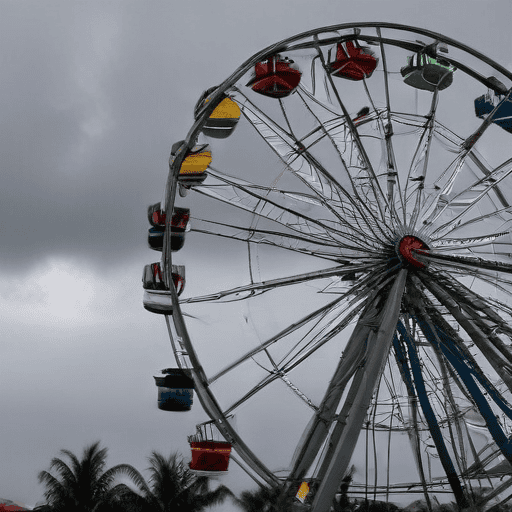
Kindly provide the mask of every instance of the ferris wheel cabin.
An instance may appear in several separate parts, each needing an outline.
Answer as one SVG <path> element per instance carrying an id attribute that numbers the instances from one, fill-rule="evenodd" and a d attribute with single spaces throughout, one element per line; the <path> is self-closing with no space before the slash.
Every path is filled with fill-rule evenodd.
<path id="1" fill-rule="evenodd" d="M 486 119 L 493 111 L 496 107 L 496 110 L 492 116 L 492 122 L 512 134 L 512 101 L 509 97 L 504 100 L 505 96 L 491 91 L 486 94 L 476 98 L 474 103 L 476 116 L 482 119 Z"/>
<path id="2" fill-rule="evenodd" d="M 148 230 L 148 245 L 152 250 L 162 251 L 164 238 L 166 215 L 161 209 L 161 203 L 157 203 L 148 207 L 148 219 L 153 227 Z M 187 228 L 190 215 L 190 210 L 185 208 L 174 208 L 171 220 L 171 251 L 175 252 L 179 250 L 183 247 L 185 240 L 185 232 Z"/>
<path id="3" fill-rule="evenodd" d="M 438 57 L 433 57 L 423 52 L 419 52 L 414 55 L 407 58 L 407 65 L 400 70 L 406 84 L 418 89 L 433 92 L 437 89 L 440 91 L 445 89 L 451 85 L 453 81 L 453 73 L 457 69 L 446 60 Z"/>
<path id="4" fill-rule="evenodd" d="M 207 136 L 214 138 L 223 139 L 228 137 L 234 130 L 239 120 L 241 113 L 239 106 L 231 99 L 227 95 L 223 94 L 222 99 L 205 122 L 202 128 L 202 132 Z M 194 118 L 197 120 L 202 109 L 208 102 L 208 98 L 218 87 L 213 87 L 205 91 L 200 98 L 197 103 L 194 110 Z"/>
<path id="5" fill-rule="evenodd" d="M 143 305 L 145 309 L 151 312 L 159 314 L 172 315 L 173 309 L 171 295 L 169 289 L 166 287 L 159 262 L 144 266 L 143 277 L 143 286 L 144 290 Z M 185 267 L 180 265 L 172 265 L 172 275 L 173 283 L 176 289 L 178 296 L 183 292 L 185 284 Z"/>
<path id="6" fill-rule="evenodd" d="M 197 474 L 206 474 L 212 472 L 217 474 L 229 471 L 228 470 L 231 448 L 231 444 L 226 442 L 216 441 L 192 441 L 190 443 L 192 454 L 192 459 L 190 463 L 190 469 Z"/>
<path id="7" fill-rule="evenodd" d="M 207 176 L 206 170 L 212 159 L 211 150 L 209 144 L 200 144 L 202 145 L 197 145 L 188 151 L 180 167 L 178 178 L 179 183 L 187 187 L 201 184 Z M 183 145 L 185 141 L 179 141 L 173 145 L 171 150 L 170 165 L 172 165 L 178 152 Z"/>
<path id="8" fill-rule="evenodd" d="M 356 46 L 352 40 L 337 44 L 336 59 L 329 64 L 330 72 L 332 76 L 343 78 L 355 81 L 359 81 L 365 78 L 369 78 L 377 66 L 378 60 L 369 48 Z"/>
<path id="9" fill-rule="evenodd" d="M 162 410 L 174 412 L 187 411 L 191 409 L 193 401 L 194 382 L 190 369 L 174 368 L 162 369 L 159 375 L 154 376 L 156 386 L 158 387 L 158 408 Z"/>
<path id="10" fill-rule="evenodd" d="M 282 57 L 278 54 L 256 64 L 253 73 L 253 77 L 246 85 L 251 87 L 253 91 L 268 97 L 279 98 L 283 98 L 290 95 L 298 86 L 300 82 L 302 74 L 297 65 L 291 60 L 286 57 Z"/>
<path id="11" fill-rule="evenodd" d="M 200 475 L 213 477 L 221 474 L 227 473 L 228 470 L 232 444 L 224 440 L 220 440 L 219 434 L 214 424 L 210 421 L 196 425 L 196 434 L 187 437 L 191 448 L 191 460 L 189 466 L 194 473 Z"/>

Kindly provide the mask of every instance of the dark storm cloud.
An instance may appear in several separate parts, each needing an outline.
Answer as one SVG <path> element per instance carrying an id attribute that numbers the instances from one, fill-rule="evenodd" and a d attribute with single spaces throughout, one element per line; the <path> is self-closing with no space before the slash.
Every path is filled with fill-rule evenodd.
<path id="1" fill-rule="evenodd" d="M 171 143 L 169 131 L 169 103 L 162 104 L 162 98 L 173 97 L 172 72 L 168 69 L 169 56 L 157 36 L 164 33 L 155 29 L 153 37 L 137 42 L 132 36 L 137 27 L 136 18 L 121 15 L 113 4 L 91 7 L 86 4 L 42 4 L 13 3 L 5 5 L 0 29 L 4 54 L 1 61 L 3 80 L 0 96 L 2 119 L 0 154 L 2 169 L 2 186 L 0 192 L 0 266 L 5 267 L 21 263 L 29 265 L 53 253 L 76 255 L 95 260 L 121 260 L 144 246 L 146 203 L 159 200 L 167 170 L 167 153 Z M 169 94 L 161 94 L 165 86 Z M 16 30 L 9 29 L 14 22 Z"/>

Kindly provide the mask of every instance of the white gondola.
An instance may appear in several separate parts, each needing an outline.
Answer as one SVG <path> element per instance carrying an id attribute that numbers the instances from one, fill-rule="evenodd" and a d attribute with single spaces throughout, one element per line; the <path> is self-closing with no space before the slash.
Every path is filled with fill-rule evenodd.
<path id="1" fill-rule="evenodd" d="M 157 314 L 172 315 L 173 307 L 171 293 L 165 284 L 159 262 L 144 266 L 143 277 L 143 286 L 144 290 L 143 301 L 143 305 L 146 310 Z M 173 265 L 172 270 L 172 276 L 174 285 L 179 296 L 182 292 L 185 285 L 185 266 Z"/>

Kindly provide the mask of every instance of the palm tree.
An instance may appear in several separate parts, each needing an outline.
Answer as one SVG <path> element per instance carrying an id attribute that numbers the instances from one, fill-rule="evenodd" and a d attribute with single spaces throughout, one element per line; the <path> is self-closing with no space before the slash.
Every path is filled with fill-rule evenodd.
<path id="1" fill-rule="evenodd" d="M 140 492 L 140 496 L 125 485 L 122 491 L 114 500 L 118 503 L 123 502 L 125 507 L 140 511 L 163 512 L 200 512 L 213 505 L 222 503 L 229 496 L 233 496 L 232 492 L 222 484 L 212 491 L 209 487 L 209 478 L 204 476 L 196 476 L 185 464 L 182 457 L 176 453 L 172 453 L 167 458 L 154 450 L 149 458 L 150 467 L 148 469 L 150 475 L 148 484 L 139 473 L 135 481 Z M 138 505 L 134 504 L 138 500 Z"/>
<path id="2" fill-rule="evenodd" d="M 137 485 L 139 474 L 135 468 L 126 464 L 117 465 L 105 471 L 107 448 L 100 449 L 98 441 L 84 449 L 81 461 L 69 450 L 60 450 L 71 462 L 69 464 L 60 458 L 53 458 L 50 464 L 49 471 L 41 471 L 38 476 L 40 482 L 46 486 L 45 496 L 48 509 L 54 512 L 100 512 L 112 498 L 117 493 L 128 487 L 123 484 L 114 485 L 116 477 L 121 474 L 125 474 L 132 478 Z M 54 471 L 55 477 L 50 471 Z"/>
<path id="3" fill-rule="evenodd" d="M 279 500 L 282 491 L 281 487 L 269 487 L 263 486 L 254 491 L 243 491 L 235 501 L 245 512 L 283 512 L 288 509 L 280 505 Z"/>

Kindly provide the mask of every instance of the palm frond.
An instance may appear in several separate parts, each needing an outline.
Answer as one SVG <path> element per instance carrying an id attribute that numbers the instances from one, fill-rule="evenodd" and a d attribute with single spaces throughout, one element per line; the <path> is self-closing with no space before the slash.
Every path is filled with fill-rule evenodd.
<path id="1" fill-rule="evenodd" d="M 151 492 L 144 478 L 140 472 L 132 466 L 128 464 L 119 464 L 107 470 L 99 479 L 99 483 L 102 487 L 107 488 L 112 484 L 119 475 L 126 475 L 144 495 Z"/>
<path id="2" fill-rule="evenodd" d="M 135 468 L 126 464 L 119 465 L 104 471 L 106 464 L 107 448 L 100 448 L 99 441 L 86 447 L 80 460 L 71 451 L 63 449 L 60 453 L 69 459 L 69 465 L 58 457 L 51 460 L 50 471 L 43 471 L 39 473 L 39 481 L 45 485 L 46 489 L 45 496 L 49 504 L 56 512 L 73 510 L 77 512 L 100 512 L 103 505 L 107 504 L 115 494 L 114 488 L 118 491 L 122 488 L 114 485 L 116 476 L 122 473 L 133 479 L 136 486 L 148 491 L 143 478 Z"/>
<path id="3" fill-rule="evenodd" d="M 227 497 L 233 498 L 234 496 L 230 489 L 223 485 L 221 485 L 214 490 L 203 494 L 199 493 L 194 495 L 192 502 L 193 508 L 190 509 L 199 512 L 200 512 L 211 506 L 223 503 Z"/>
<path id="4" fill-rule="evenodd" d="M 76 475 L 64 461 L 58 458 L 52 458 L 50 465 L 50 471 L 55 469 L 56 471 L 64 482 L 76 483 Z"/>
<path id="5" fill-rule="evenodd" d="M 46 471 L 41 471 L 38 476 L 39 482 L 45 484 L 46 488 L 44 495 L 46 500 L 49 505 L 54 505 L 65 502 L 69 499 L 69 496 L 66 488 L 52 475 Z"/>
<path id="6" fill-rule="evenodd" d="M 77 475 L 80 471 L 81 467 L 80 466 L 80 462 L 76 456 L 76 455 L 71 452 L 71 451 L 64 449 L 60 450 L 61 454 L 65 455 L 71 460 L 72 466 L 71 470 L 72 470 L 75 475 Z"/>

